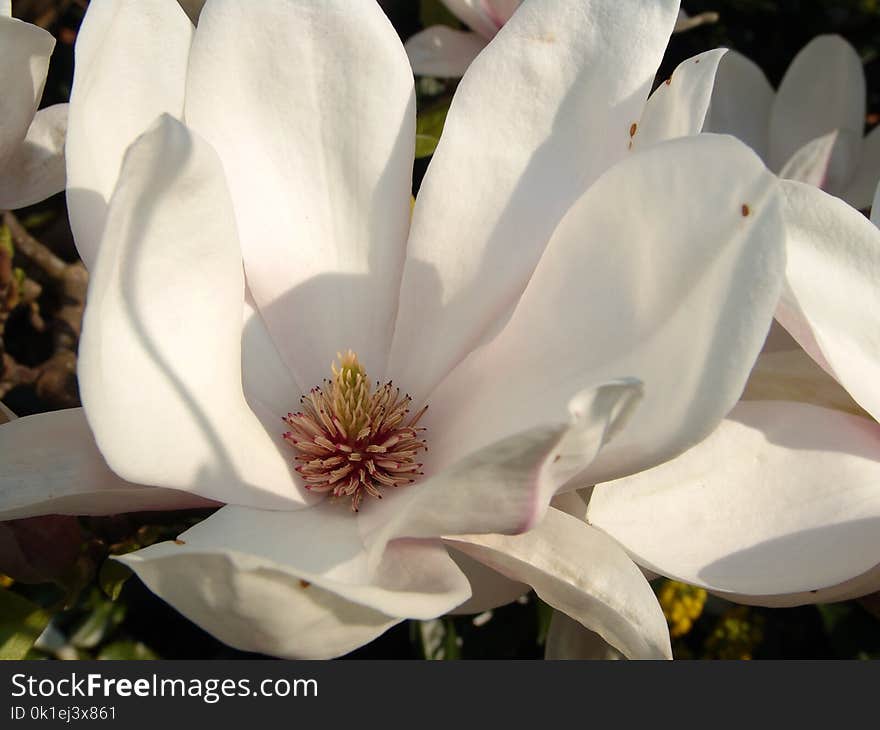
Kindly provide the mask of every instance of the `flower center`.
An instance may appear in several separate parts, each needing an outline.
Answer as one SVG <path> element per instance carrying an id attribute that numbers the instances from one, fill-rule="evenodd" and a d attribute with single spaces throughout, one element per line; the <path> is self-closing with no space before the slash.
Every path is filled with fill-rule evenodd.
<path id="1" fill-rule="evenodd" d="M 310 491 L 330 493 L 333 498 L 351 497 L 351 510 L 357 512 L 365 494 L 381 500 L 381 488 L 411 484 L 420 476 L 422 464 L 414 462 L 418 452 L 427 448 L 427 442 L 417 436 L 426 429 L 415 426 L 427 409 L 427 404 L 409 419 L 411 398 L 393 386 L 393 381 L 372 387 L 355 353 L 350 350 L 344 355 L 338 354 L 339 367 L 331 363 L 332 379 L 301 397 L 302 411 L 288 414 L 284 420 L 291 429 L 282 436 L 296 451 L 297 469 Z"/>

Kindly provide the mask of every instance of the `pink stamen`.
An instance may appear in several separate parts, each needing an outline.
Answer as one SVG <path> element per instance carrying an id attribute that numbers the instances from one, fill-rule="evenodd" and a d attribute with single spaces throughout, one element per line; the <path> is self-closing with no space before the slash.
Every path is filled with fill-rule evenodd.
<path id="1" fill-rule="evenodd" d="M 297 452 L 295 469 L 302 477 L 310 491 L 321 493 L 328 492 L 335 498 L 351 498 L 351 510 L 357 513 L 365 495 L 378 499 L 382 498 L 381 489 L 398 487 L 414 482 L 423 464 L 414 462 L 418 452 L 427 449 L 427 441 L 415 438 L 416 433 L 426 429 L 415 427 L 427 409 L 426 404 L 408 420 L 411 398 L 390 382 L 382 386 L 377 381 L 373 389 L 355 355 L 349 350 L 344 356 L 338 355 L 340 366 L 332 365 L 333 379 L 313 389 L 301 399 L 304 409 L 283 419 L 290 429 L 282 437 Z"/>

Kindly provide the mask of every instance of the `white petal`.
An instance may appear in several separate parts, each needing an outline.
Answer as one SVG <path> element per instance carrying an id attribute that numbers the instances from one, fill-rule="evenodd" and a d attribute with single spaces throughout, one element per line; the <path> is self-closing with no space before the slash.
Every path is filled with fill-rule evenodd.
<path id="1" fill-rule="evenodd" d="M 526 584 L 511 580 L 448 544 L 449 555 L 467 578 L 471 588 L 471 597 L 450 612 L 454 614 L 478 614 L 510 603 L 531 590 Z"/>
<path id="2" fill-rule="evenodd" d="M 0 16 L 11 17 L 11 0 L 0 0 Z"/>
<path id="3" fill-rule="evenodd" d="M 632 140 L 634 150 L 662 141 L 700 133 L 703 129 L 714 87 L 716 73 L 720 62 L 726 53 L 727 49 L 715 49 L 686 60 L 681 63 L 666 82 L 660 84 L 648 100 Z"/>
<path id="4" fill-rule="evenodd" d="M 481 0 L 481 6 L 490 19 L 499 29 L 507 23 L 522 3 L 522 0 Z"/>
<path id="5" fill-rule="evenodd" d="M 187 62 L 193 29 L 192 25 L 177 3 L 164 0 L 94 0 L 90 3 L 77 38 L 74 79 L 72 88 L 66 152 L 67 157 L 68 203 L 71 225 L 79 252 L 87 266 L 91 267 L 102 235 L 109 200 L 116 184 L 125 150 L 163 112 L 179 117 L 182 113 Z"/>
<path id="6" fill-rule="evenodd" d="M 622 654 L 609 644 L 596 633 L 586 628 L 580 623 L 559 611 L 554 611 L 552 615 L 545 648 L 545 660 L 617 660 L 623 658 Z"/>
<path id="7" fill-rule="evenodd" d="M 405 46 L 413 70 L 416 75 L 440 77 L 461 77 L 473 60 L 485 46 L 486 42 L 485 38 L 476 33 L 455 30 L 446 26 L 433 26 L 416 34 L 408 39 Z"/>
<path id="8" fill-rule="evenodd" d="M 851 180 L 841 196 L 854 207 L 861 210 L 870 207 L 880 178 L 880 126 L 876 127 L 864 138 L 857 167 Z"/>
<path id="9" fill-rule="evenodd" d="M 81 409 L 71 409 L 16 419 L 0 426 L 0 450 L 3 454 L 3 467 L 0 471 L 0 521 L 50 514 L 89 515 L 102 515 L 151 510 L 172 510 L 214 506 L 211 502 L 184 492 L 133 484 L 122 480 L 110 471 L 96 446 Z"/>
<path id="10" fill-rule="evenodd" d="M 542 600 L 576 620 L 630 658 L 672 658 L 666 621 L 651 587 L 638 568 L 615 542 L 602 533 L 564 513 L 551 509 L 539 526 L 525 534 L 511 537 L 497 535 L 461 537 L 449 540 L 450 544 L 512 579 L 531 585 Z"/>
<path id="11" fill-rule="evenodd" d="M 7 160 L 15 154 L 23 141 L 35 113 L 42 94 L 50 58 L 55 42 L 51 34 L 39 27 L 19 20 L 0 15 L 0 45 L 3 55 L 3 61 L 0 65 L 0 164 L 5 164 Z"/>
<path id="12" fill-rule="evenodd" d="M 0 179 L 0 208 L 13 209 L 21 208 L 43 200 L 63 190 L 65 186 L 65 169 L 64 146 L 68 112 L 68 104 L 57 104 L 37 112 L 22 145 L 5 163 L 3 175 Z"/>
<path id="13" fill-rule="evenodd" d="M 625 374 L 644 382 L 645 397 L 635 417 L 602 452 L 574 488 L 621 476 L 668 459 L 705 437 L 737 401 L 767 333 L 780 288 L 783 263 L 783 238 L 776 180 L 747 147 L 727 136 L 701 135 L 664 142 L 629 157 L 607 172 L 571 209 L 557 229 L 510 322 L 494 341 L 470 355 L 431 396 L 432 417 L 438 424 L 430 448 L 442 452 L 445 438 L 458 448 L 474 448 L 537 424 L 552 422 L 574 392 Z"/>
<path id="14" fill-rule="evenodd" d="M 471 592 L 465 578 L 439 542 L 398 541 L 388 546 L 375 572 L 371 572 L 357 530 L 357 523 L 345 505 L 325 503 L 300 512 L 276 512 L 227 507 L 181 535 L 178 541 L 156 545 L 123 558 L 151 589 L 216 637 L 238 648 L 290 657 L 313 658 L 337 655 L 364 643 L 401 618 L 429 619 L 445 613 L 467 599 Z"/>
<path id="15" fill-rule="evenodd" d="M 867 419 L 802 403 L 753 401 L 741 403 L 709 438 L 677 459 L 631 478 L 595 487 L 589 507 L 588 520 L 618 540 L 637 562 L 658 573 L 718 591 L 756 595 L 796 593 L 829 587 L 867 571 L 877 563 L 880 546 L 880 426 Z"/>
<path id="16" fill-rule="evenodd" d="M 165 116 L 129 150 L 111 203 L 104 238 L 92 275 L 80 349 L 79 373 L 82 401 L 101 450 L 113 470 L 131 481 L 186 490 L 226 502 L 292 509 L 302 506 L 304 498 L 283 447 L 280 415 L 276 434 L 267 431 L 249 408 L 242 392 L 241 349 L 244 282 L 231 207 L 219 160 L 208 145 L 171 117 Z"/>
<path id="17" fill-rule="evenodd" d="M 207 5 L 201 15 L 192 54 L 186 104 L 187 121 L 214 146 L 223 163 L 230 186 L 250 290 L 282 356 L 299 383 L 309 388 L 322 382 L 337 352 L 352 348 L 373 378 L 383 375 L 390 341 L 409 222 L 415 113 L 412 71 L 396 33 L 376 3 L 335 0 L 316 3 L 305 0 L 218 0 Z"/>
<path id="18" fill-rule="evenodd" d="M 255 399 L 283 415 L 296 409 L 300 396 L 308 390 L 308 386 L 304 387 L 296 383 L 280 356 L 273 340 L 255 305 L 249 292 L 246 292 L 244 304 L 244 325 L 242 335 L 242 383 L 245 395 L 251 403 Z"/>
<path id="19" fill-rule="evenodd" d="M 778 173 L 781 178 L 795 180 L 815 187 L 824 188 L 827 184 L 833 155 L 838 143 L 839 136 L 837 131 L 833 131 L 808 143 L 795 152 Z"/>
<path id="20" fill-rule="evenodd" d="M 513 308 L 559 220 L 576 198 L 609 166 L 626 154 L 631 124 L 637 122 L 674 23 L 677 3 L 670 0 L 646 3 L 635 0 L 556 0 L 523 5 L 470 67 L 454 97 L 443 133 L 416 200 L 389 373 L 419 401 Z"/>
<path id="21" fill-rule="evenodd" d="M 837 186 L 846 182 L 851 176 L 858 158 L 857 151 L 862 137 L 865 118 L 866 92 L 864 73 L 861 62 L 853 47 L 838 35 L 823 35 L 815 38 L 800 51 L 790 65 L 780 85 L 771 113 L 769 133 L 769 166 L 776 171 L 800 148 L 809 141 L 835 130 L 839 130 L 839 139 L 829 185 Z"/>
<path id="22" fill-rule="evenodd" d="M 791 181 L 784 181 L 787 247 L 786 284 L 776 317 L 809 354 L 844 386 L 858 403 L 875 418 L 880 417 L 880 391 L 876 386 L 880 361 L 880 321 L 866 313 L 880 311 L 880 291 L 877 286 L 880 275 L 880 231 L 861 214 L 841 200 L 809 186 Z"/>
<path id="23" fill-rule="evenodd" d="M 768 152 L 770 115 L 775 93 L 760 68 L 749 59 L 734 51 L 728 51 L 720 63 L 716 75 L 715 86 L 703 131 L 731 134 L 747 144 L 766 161 Z"/>
<path id="24" fill-rule="evenodd" d="M 629 381 L 619 381 L 586 390 L 571 400 L 567 409 L 556 414 L 556 420 L 513 435 L 473 452 L 456 453 L 454 447 L 463 448 L 462 442 L 444 436 L 444 425 L 438 425 L 439 437 L 426 456 L 425 469 L 430 476 L 419 484 L 383 494 L 383 501 L 366 504 L 358 517 L 365 539 L 375 556 L 389 540 L 399 537 L 424 538 L 444 535 L 497 533 L 510 534 L 528 531 L 542 518 L 554 494 L 570 478 L 588 466 L 607 442 L 619 432 L 631 415 L 642 395 L 640 384 Z"/>
<path id="25" fill-rule="evenodd" d="M 809 604 L 837 602 L 867 596 L 880 590 L 880 563 L 858 576 L 829 587 L 785 594 L 756 595 L 729 593 L 715 590 L 715 593 L 734 602 L 743 604 L 772 607 L 788 607 Z"/>
<path id="26" fill-rule="evenodd" d="M 493 21 L 486 12 L 484 0 L 442 0 L 449 10 L 454 14 L 465 24 L 488 39 L 492 38 L 497 32 L 500 26 Z"/>

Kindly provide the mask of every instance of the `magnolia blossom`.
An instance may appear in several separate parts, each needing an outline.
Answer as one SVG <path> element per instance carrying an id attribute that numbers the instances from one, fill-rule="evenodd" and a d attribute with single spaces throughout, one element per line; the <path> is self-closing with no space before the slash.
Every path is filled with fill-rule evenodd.
<path id="1" fill-rule="evenodd" d="M 880 229 L 842 201 L 803 183 L 787 182 L 784 187 L 789 219 L 786 282 L 776 318 L 792 337 L 774 332 L 758 361 L 742 401 L 711 437 L 679 458 L 637 476 L 597 487 L 590 498 L 586 519 L 620 541 L 641 565 L 745 602 L 774 606 L 843 600 L 880 590 L 880 395 L 877 384 L 880 365 L 880 334 L 875 316 L 878 304 L 877 281 L 880 274 Z M 694 542 L 707 545 L 705 550 L 693 551 Z"/>
<path id="2" fill-rule="evenodd" d="M 414 71 L 418 75 L 442 77 L 461 77 L 474 59 L 493 38 L 519 7 L 523 0 L 442 0 L 444 5 L 463 23 L 469 27 L 471 31 L 460 31 L 444 25 L 432 26 L 412 36 L 406 43 L 406 49 Z M 691 17 L 683 10 L 679 10 L 674 31 L 680 32 L 708 23 L 717 22 L 718 13 L 706 12 Z"/>
<path id="3" fill-rule="evenodd" d="M 850 44 L 837 35 L 823 35 L 815 38 L 800 51 L 790 65 L 776 93 L 758 66 L 738 53 L 729 52 L 720 66 L 705 131 L 733 134 L 751 146 L 781 176 L 815 184 L 859 209 L 869 208 L 880 176 L 880 127 L 864 135 L 866 115 L 866 84 L 862 62 Z"/>
<path id="4" fill-rule="evenodd" d="M 63 148 L 68 106 L 61 104 L 38 110 L 55 41 L 51 34 L 41 28 L 11 17 L 11 0 L 0 0 L 0 49 L 3 59 L 0 69 L 0 183 L 0 209 L 15 209 L 36 203 L 65 188 Z"/>
<path id="5" fill-rule="evenodd" d="M 562 509 L 566 491 L 651 468 L 704 439 L 735 404 L 765 338 L 782 285 L 784 238 L 778 182 L 745 145 L 729 137 L 693 134 L 702 127 L 720 51 L 688 61 L 644 104 L 679 9 L 673 0 L 555 0 L 524 5 L 468 70 L 455 95 L 439 145 L 410 212 L 415 119 L 414 77 L 392 25 L 371 0 L 208 0 L 195 26 L 170 0 L 92 0 L 79 36 L 68 143 L 68 201 L 76 242 L 92 273 L 80 352 L 81 409 L 25 418 L 0 426 L 0 517 L 53 513 L 94 514 L 180 503 L 226 505 L 177 539 L 123 557 L 151 589 L 213 635 L 237 648 L 291 657 L 332 657 L 352 650 L 399 622 L 502 605 L 532 586 L 543 599 L 630 657 L 670 657 L 665 619 L 642 572 L 613 539 Z"/>

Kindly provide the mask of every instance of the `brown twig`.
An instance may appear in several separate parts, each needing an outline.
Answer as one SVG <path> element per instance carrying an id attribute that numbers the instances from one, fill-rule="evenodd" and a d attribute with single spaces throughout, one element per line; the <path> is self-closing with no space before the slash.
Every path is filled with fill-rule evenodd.
<path id="1" fill-rule="evenodd" d="M 12 259 L 6 249 L 0 250 L 0 352 L 2 359 L 0 370 L 0 399 L 17 386 L 31 386 L 39 398 L 54 408 L 68 408 L 80 405 L 76 377 L 76 350 L 80 334 L 88 281 L 87 271 L 80 262 L 67 263 L 27 231 L 12 212 L 5 212 L 1 219 L 9 231 L 16 256 L 25 259 L 23 266 L 39 279 L 52 287 L 57 297 L 58 307 L 51 315 L 50 322 L 54 348 L 53 354 L 44 363 L 31 367 L 18 363 L 3 347 L 4 325 L 12 308 L 24 305 L 29 307 L 31 327 L 41 332 L 47 327 L 37 303 L 43 289 L 36 281 L 27 276 L 22 280 L 17 280 L 12 267 Z"/>
<path id="2" fill-rule="evenodd" d="M 49 276 L 54 279 L 62 279 L 68 264 L 54 254 L 51 250 L 28 233 L 12 212 L 7 211 L 3 216 L 3 221 L 10 231 L 13 243 L 17 251 L 31 260 L 43 270 Z"/>

